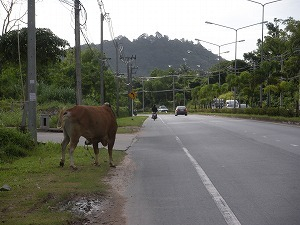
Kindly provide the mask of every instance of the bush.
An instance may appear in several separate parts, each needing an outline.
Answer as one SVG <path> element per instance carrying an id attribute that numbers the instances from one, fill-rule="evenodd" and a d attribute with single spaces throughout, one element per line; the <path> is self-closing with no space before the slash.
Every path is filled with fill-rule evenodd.
<path id="1" fill-rule="evenodd" d="M 1 126 L 10 127 L 16 127 L 20 126 L 22 120 L 22 116 L 23 112 L 19 110 L 14 111 L 6 112 L 0 111 L 0 128 Z"/>
<path id="2" fill-rule="evenodd" d="M 232 108 L 212 109 L 206 109 L 190 110 L 190 112 L 195 111 L 193 112 L 212 113 L 218 113 L 233 114 L 237 114 L 256 115 L 263 115 L 273 117 L 296 117 L 296 113 L 295 110 L 291 109 L 282 108 L 276 107 L 278 108 L 274 108 L 268 107 L 270 108 L 264 107 L 266 108 L 238 108 L 232 109 Z"/>
<path id="3" fill-rule="evenodd" d="M 54 85 L 50 85 L 40 84 L 38 87 L 38 97 L 37 99 L 39 103 L 43 103 L 47 102 L 56 101 L 64 103 L 69 103 L 76 102 L 75 90 L 74 88 L 66 87 L 59 87 Z"/>
<path id="4" fill-rule="evenodd" d="M 34 143 L 29 133 L 22 133 L 15 129 L 5 128 L 0 128 L 0 163 L 3 162 L 10 162 L 18 158 L 23 157 L 24 157 L 30 154 L 35 147 Z"/>

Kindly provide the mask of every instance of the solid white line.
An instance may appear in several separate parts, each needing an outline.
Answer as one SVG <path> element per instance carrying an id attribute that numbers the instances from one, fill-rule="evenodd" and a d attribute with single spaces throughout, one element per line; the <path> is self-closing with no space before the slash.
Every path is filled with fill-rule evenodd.
<path id="1" fill-rule="evenodd" d="M 193 165 L 202 181 L 207 190 L 212 197 L 219 210 L 223 216 L 228 225 L 240 225 L 239 221 L 234 214 L 218 191 L 210 180 L 209 178 L 201 167 L 198 163 L 185 147 L 183 145 L 180 139 L 176 136 L 177 141 L 181 146 L 183 150 Z"/>

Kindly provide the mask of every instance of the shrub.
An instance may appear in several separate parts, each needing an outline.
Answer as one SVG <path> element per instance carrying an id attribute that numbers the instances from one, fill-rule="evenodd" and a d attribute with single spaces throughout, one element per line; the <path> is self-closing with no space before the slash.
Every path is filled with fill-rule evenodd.
<path id="1" fill-rule="evenodd" d="M 14 111 L 6 112 L 0 111 L 0 128 L 1 126 L 12 127 L 16 127 L 20 126 L 22 119 L 22 114 L 23 112 L 19 110 Z"/>
<path id="2" fill-rule="evenodd" d="M 24 157 L 30 154 L 31 152 L 35 147 L 34 143 L 29 133 L 22 133 L 15 129 L 5 128 L 0 128 L 0 162 L 10 162 L 17 158 Z"/>
<path id="3" fill-rule="evenodd" d="M 75 92 L 74 88 L 66 87 L 59 87 L 54 85 L 50 85 L 40 84 L 38 87 L 38 97 L 37 99 L 39 103 L 51 102 L 52 101 L 57 101 L 65 103 L 69 103 L 76 102 L 76 99 Z"/>

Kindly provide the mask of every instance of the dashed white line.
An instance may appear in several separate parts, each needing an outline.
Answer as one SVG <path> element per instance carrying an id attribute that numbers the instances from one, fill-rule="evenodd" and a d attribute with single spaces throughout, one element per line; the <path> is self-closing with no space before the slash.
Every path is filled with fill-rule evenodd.
<path id="1" fill-rule="evenodd" d="M 294 147 L 298 147 L 300 145 L 293 144 L 289 144 Z"/>
<path id="2" fill-rule="evenodd" d="M 176 136 L 176 140 L 183 150 L 189 159 L 196 170 L 202 182 L 209 193 L 212 197 L 219 210 L 223 216 L 225 220 L 228 225 L 241 225 L 241 224 L 233 212 L 229 207 L 223 198 L 208 177 L 203 169 L 189 152 L 187 148 L 185 148 L 179 137 L 175 135 Z M 161 120 L 169 130 L 173 133 L 174 133 L 170 127 L 161 119 Z"/>

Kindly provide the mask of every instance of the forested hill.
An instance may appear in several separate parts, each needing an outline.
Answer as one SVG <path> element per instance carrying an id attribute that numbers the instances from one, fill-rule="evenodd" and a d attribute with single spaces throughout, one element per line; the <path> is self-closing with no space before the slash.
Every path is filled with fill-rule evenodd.
<path id="1" fill-rule="evenodd" d="M 138 65 L 137 76 L 149 76 L 151 72 L 156 68 L 166 70 L 171 65 L 174 69 L 178 69 L 181 65 L 185 64 L 192 69 L 206 70 L 212 66 L 212 65 L 217 63 L 217 56 L 204 48 L 201 44 L 195 43 L 183 39 L 177 40 L 179 39 L 171 40 L 166 36 L 156 32 L 155 36 L 151 35 L 143 34 L 132 41 L 125 37 L 121 36 L 117 38 L 118 42 L 123 46 L 123 56 L 136 56 L 136 67 Z M 103 49 L 107 58 L 111 58 L 108 63 L 113 71 L 116 71 L 116 49 L 112 41 L 104 41 Z M 126 74 L 127 72 L 125 64 L 121 61 L 119 61 L 119 72 Z M 100 49 L 100 45 L 95 46 Z"/>

